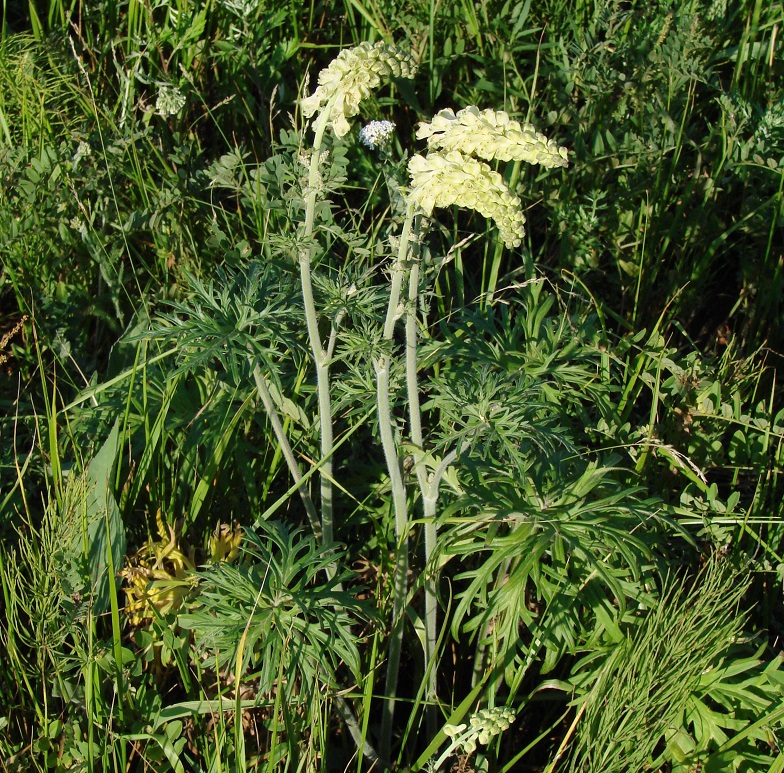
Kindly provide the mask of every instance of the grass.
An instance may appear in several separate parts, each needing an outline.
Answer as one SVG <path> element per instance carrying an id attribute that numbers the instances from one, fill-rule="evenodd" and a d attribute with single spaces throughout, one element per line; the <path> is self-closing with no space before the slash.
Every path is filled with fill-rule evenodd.
<path id="1" fill-rule="evenodd" d="M 351 1 L 277 4 L 209 0 L 169 5 L 46 1 L 4 8 L 0 52 L 0 583 L 0 761 L 10 770 L 190 771 L 388 769 L 547 771 L 782 769 L 781 581 L 784 564 L 782 515 L 781 280 L 784 121 L 780 7 L 756 0 L 660 5 L 596 0 L 584 3 Z M 458 202 L 427 217 L 411 203 L 407 160 L 426 151 L 414 130 L 442 108 L 505 109 L 569 149 L 567 170 L 490 160 L 525 209 L 526 234 L 520 247 L 506 248 L 490 220 Z M 400 45 L 420 66 L 414 78 L 395 78 L 362 101 L 361 119 L 395 120 L 393 142 L 371 150 L 357 140 L 358 117 L 340 138 L 323 113 L 308 126 L 297 96 L 314 93 L 319 72 L 343 49 L 366 41 Z"/>

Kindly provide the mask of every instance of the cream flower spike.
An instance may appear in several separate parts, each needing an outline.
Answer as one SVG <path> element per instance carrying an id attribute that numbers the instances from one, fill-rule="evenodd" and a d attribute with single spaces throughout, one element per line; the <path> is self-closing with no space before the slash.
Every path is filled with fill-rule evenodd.
<path id="1" fill-rule="evenodd" d="M 531 124 L 523 124 L 511 119 L 506 112 L 487 109 L 482 111 L 472 105 L 455 113 L 450 109 L 441 110 L 430 123 L 419 123 L 417 139 L 427 139 L 429 150 L 455 151 L 489 160 L 498 159 L 503 161 L 520 160 L 550 168 L 568 166 L 567 150 L 537 131 Z"/>
<path id="2" fill-rule="evenodd" d="M 329 106 L 329 121 L 336 136 L 341 137 L 349 132 L 350 127 L 347 119 L 358 114 L 360 102 L 366 98 L 385 81 L 393 77 L 412 78 L 416 71 L 416 64 L 410 55 L 395 47 L 381 42 L 373 44 L 363 42 L 354 48 L 342 50 L 338 55 L 318 76 L 318 87 L 312 95 L 301 100 L 300 104 L 304 117 L 309 118 Z"/>
<path id="3" fill-rule="evenodd" d="M 443 727 L 444 734 L 453 739 L 452 748 L 460 747 L 464 754 L 471 754 L 476 750 L 477 742 L 486 746 L 492 738 L 508 729 L 515 719 L 515 712 L 508 708 L 497 707 L 480 710 L 469 719 L 469 726 L 462 724 L 456 726 L 447 724 Z"/>
<path id="4" fill-rule="evenodd" d="M 431 153 L 426 157 L 415 155 L 409 160 L 408 169 L 411 176 L 411 184 L 408 196 L 428 217 L 434 208 L 455 205 L 473 209 L 496 223 L 502 240 L 510 248 L 519 246 L 525 233 L 524 228 L 525 219 L 522 213 L 520 198 L 512 195 L 500 174 L 495 172 L 485 163 L 465 156 L 458 151 L 454 150 L 445 154 Z"/>

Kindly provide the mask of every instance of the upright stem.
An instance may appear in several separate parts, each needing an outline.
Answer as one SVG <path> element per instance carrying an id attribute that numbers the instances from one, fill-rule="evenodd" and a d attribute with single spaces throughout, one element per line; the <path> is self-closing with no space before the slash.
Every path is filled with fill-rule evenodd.
<path id="1" fill-rule="evenodd" d="M 384 707 L 380 750 L 383 758 L 390 759 L 392 725 L 395 707 L 397 683 L 402 645 L 403 625 L 407 592 L 408 556 L 408 522 L 406 494 L 391 422 L 391 412 L 389 394 L 389 362 L 384 363 L 376 368 L 379 425 L 382 445 L 389 473 L 395 514 L 396 556 L 393 586 L 393 611 L 385 690 L 386 701 Z"/>
<path id="2" fill-rule="evenodd" d="M 405 486 L 402 475 L 398 450 L 394 435 L 389 385 L 391 355 L 387 352 L 375 362 L 379 432 L 390 479 L 395 519 L 395 530 L 397 546 L 393 590 L 393 620 L 389 648 L 381 735 L 380 754 L 383 759 L 390 759 L 391 741 L 402 640 L 404 616 L 407 592 L 408 554 L 408 532 L 409 526 Z M 405 263 L 408 253 L 409 238 L 414 216 L 414 204 L 409 204 L 407 210 L 396 263 L 393 267 L 389 300 L 383 333 L 384 341 L 391 345 L 393 340 L 395 324 L 399 316 L 399 306 Z"/>
<path id="3" fill-rule="evenodd" d="M 299 486 L 298 490 L 301 497 L 312 529 L 317 539 L 322 540 L 323 538 L 317 512 L 306 486 L 301 484 L 302 474 L 282 425 L 260 365 L 256 364 L 253 374 L 259 396 L 265 409 L 274 433 L 295 484 Z M 329 574 L 330 578 L 334 573 L 334 569 Z"/>
<path id="4" fill-rule="evenodd" d="M 331 549 L 334 541 L 333 516 L 333 433 L 329 373 L 330 358 L 324 348 L 319 331 L 311 278 L 312 249 L 310 243 L 314 228 L 316 203 L 318 194 L 319 162 L 324 134 L 330 113 L 329 105 L 320 114 L 314 126 L 315 135 L 310 165 L 305 213 L 304 236 L 306 245 L 299 256 L 299 264 L 307 330 L 316 368 L 320 429 L 320 439 L 322 463 L 320 469 L 321 527 L 323 545 Z"/>
<path id="5" fill-rule="evenodd" d="M 337 321 L 334 326 L 325 349 L 320 336 L 311 277 L 311 264 L 313 257 L 312 243 L 318 194 L 319 166 L 323 139 L 332 106 L 331 101 L 320 114 L 314 125 L 314 140 L 309 172 L 307 197 L 305 202 L 304 247 L 298 257 L 307 330 L 316 369 L 320 426 L 321 462 L 320 468 L 321 522 L 306 486 L 301 484 L 302 475 L 277 413 L 265 378 L 259 364 L 254 368 L 254 380 L 293 479 L 298 486 L 313 532 L 324 546 L 331 549 L 334 543 L 333 528 L 333 435 L 329 372 L 329 367 L 335 346 Z M 350 706 L 340 693 L 335 698 L 337 708 L 361 754 L 375 763 L 380 758 L 362 732 Z M 334 562 L 326 570 L 330 580 L 336 574 L 337 568 Z"/>
<path id="6" fill-rule="evenodd" d="M 424 462 L 424 444 L 418 388 L 417 365 L 417 313 L 419 293 L 419 261 L 414 258 L 409 275 L 408 304 L 406 318 L 406 378 L 411 439 L 413 444 L 418 450 L 415 467 L 423 504 L 425 545 L 425 669 L 427 676 L 426 700 L 431 706 L 435 704 L 437 689 L 437 673 L 435 662 L 437 635 L 437 604 L 435 571 L 431 565 L 437 542 L 436 511 L 437 485 L 434 494 Z M 435 725 L 435 715 L 430 709 L 427 713 L 428 725 Z M 435 732 L 435 727 L 427 727 L 431 737 Z"/>

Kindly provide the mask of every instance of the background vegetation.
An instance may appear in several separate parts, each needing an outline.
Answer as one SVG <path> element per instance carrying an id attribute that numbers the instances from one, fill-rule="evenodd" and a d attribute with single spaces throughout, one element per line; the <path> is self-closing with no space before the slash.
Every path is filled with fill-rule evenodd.
<path id="1" fill-rule="evenodd" d="M 242 0 L 31 1 L 4 5 L 0 61 L 0 642 L 0 758 L 6 770 L 330 770 L 368 767 L 383 733 L 386 660 L 393 627 L 395 536 L 388 475 L 377 445 L 372 360 L 385 301 L 388 236 L 400 230 L 399 191 L 417 124 L 445 107 L 503 108 L 569 148 L 569 169 L 498 166 L 526 205 L 527 242 L 507 252 L 483 218 L 462 210 L 440 212 L 423 249 L 420 384 L 432 463 L 461 449 L 441 486 L 436 555 L 426 556 L 420 522 L 413 528 L 400 683 L 389 757 L 376 765 L 466 771 L 784 771 L 782 439 L 781 353 L 784 348 L 784 8 L 763 0 L 701 2 L 325 0 L 306 4 Z M 291 241 L 301 212 L 303 128 L 296 100 L 340 49 L 364 40 L 395 42 L 419 61 L 419 73 L 365 104 L 365 117 L 395 119 L 396 139 L 386 155 L 370 152 L 351 135 L 333 147 L 325 183 L 333 204 L 320 212 L 316 291 L 324 323 L 339 332 L 333 395 L 337 450 L 334 553 L 313 536 L 245 357 L 248 345 L 270 367 L 272 396 L 302 467 L 309 471 L 320 460 L 315 375 L 309 362 Z M 430 705 L 421 643 L 427 582 L 438 576 L 437 703 Z M 391 377 L 402 407 L 402 369 Z"/>

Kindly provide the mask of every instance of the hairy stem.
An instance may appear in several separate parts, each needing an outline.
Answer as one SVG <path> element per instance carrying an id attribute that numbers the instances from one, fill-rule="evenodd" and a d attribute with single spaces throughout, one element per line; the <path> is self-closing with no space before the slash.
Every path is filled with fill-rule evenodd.
<path id="1" fill-rule="evenodd" d="M 299 265 L 307 330 L 316 369 L 319 412 L 321 457 L 323 461 L 319 471 L 320 483 L 321 521 L 322 542 L 325 547 L 331 548 L 334 542 L 333 515 L 333 432 L 329 372 L 330 358 L 321 341 L 311 279 L 312 246 L 310 241 L 313 234 L 318 193 L 319 165 L 324 133 L 328 122 L 329 110 L 329 105 L 317 118 L 314 128 L 315 135 L 310 163 L 308 187 L 305 212 L 304 234 L 305 246 L 299 257 Z"/>
<path id="2" fill-rule="evenodd" d="M 277 412 L 264 375 L 259 364 L 255 364 L 254 373 L 254 378 L 259 396 L 265 409 L 274 433 L 295 484 L 299 486 L 298 490 L 307 514 L 312 529 L 317 539 L 323 540 L 321 528 L 317 512 L 306 485 L 300 483 L 303 477 Z"/>
<path id="3" fill-rule="evenodd" d="M 390 759 L 391 742 L 400 658 L 407 591 L 408 556 L 408 516 L 405 486 L 401 470 L 398 448 L 395 441 L 389 388 L 390 356 L 388 352 L 375 362 L 376 375 L 379 433 L 391 483 L 397 547 L 393 588 L 393 618 L 388 657 L 385 692 L 386 701 L 383 712 L 380 751 L 382 758 Z M 408 256 L 410 231 L 413 223 L 414 206 L 409 203 L 400 241 L 398 256 L 392 271 L 389 300 L 383 333 L 384 341 L 391 346 L 394 334 L 395 323 L 399 316 L 399 306 L 405 263 Z"/>
<path id="4" fill-rule="evenodd" d="M 314 126 L 314 139 L 309 174 L 305 212 L 304 235 L 305 247 L 298 257 L 307 330 L 316 369 L 320 428 L 321 464 L 320 468 L 321 540 L 324 546 L 331 549 L 334 543 L 333 512 L 333 455 L 334 447 L 329 369 L 336 340 L 336 322 L 325 349 L 320 336 L 311 277 L 311 264 L 313 253 L 311 240 L 313 235 L 318 194 L 319 167 L 324 133 L 327 125 L 332 103 L 330 102 L 320 114 Z M 374 762 L 378 760 L 378 755 L 362 734 L 350 706 L 342 696 L 336 696 L 336 706 L 361 754 Z M 337 568 L 333 563 L 327 570 L 330 578 L 335 575 Z M 318 520 L 311 501 L 310 505 L 316 524 Z M 312 513 L 308 510 L 309 519 Z"/>
<path id="5" fill-rule="evenodd" d="M 437 671 L 435 664 L 437 633 L 437 609 L 436 580 L 431 561 L 435 551 L 437 539 L 437 529 L 435 520 L 437 496 L 433 494 L 424 461 L 424 444 L 418 386 L 417 367 L 417 313 L 419 294 L 419 260 L 413 259 L 409 275 L 408 302 L 405 327 L 406 339 L 406 379 L 411 441 L 418 450 L 415 469 L 423 504 L 425 545 L 425 669 L 427 676 L 426 701 L 431 706 L 435 705 L 437 690 Z M 428 725 L 435 725 L 435 715 L 430 709 L 427 713 Z M 427 727 L 432 737 L 436 727 Z"/>
<path id="6" fill-rule="evenodd" d="M 408 557 L 408 521 L 406 493 L 391 422 L 391 411 L 389 397 L 389 365 L 388 360 L 383 364 L 377 364 L 376 371 L 379 426 L 382 444 L 390 478 L 395 516 L 396 556 L 393 586 L 393 610 L 386 678 L 385 697 L 381 737 L 381 757 L 390 759 L 392 725 L 394 714 L 407 591 Z"/>

